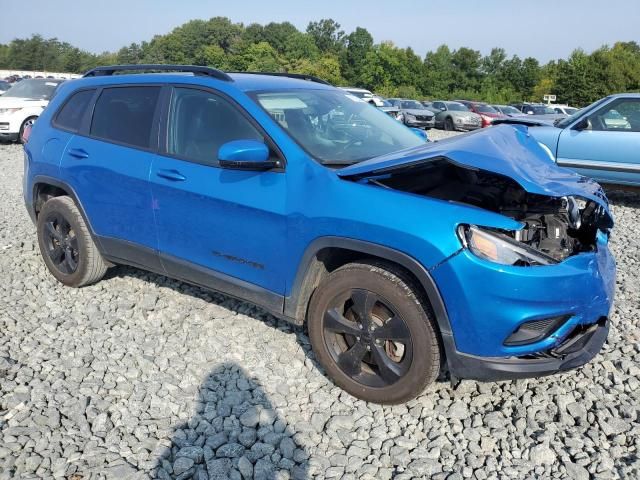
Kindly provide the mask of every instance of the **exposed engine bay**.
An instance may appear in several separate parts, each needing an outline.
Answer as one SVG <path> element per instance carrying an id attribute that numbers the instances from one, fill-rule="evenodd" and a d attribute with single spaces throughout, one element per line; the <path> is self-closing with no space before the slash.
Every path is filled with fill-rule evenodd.
<path id="1" fill-rule="evenodd" d="M 522 230 L 501 233 L 560 262 L 571 255 L 595 250 L 597 230 L 608 232 L 612 222 L 605 209 L 596 202 L 577 197 L 556 197 L 531 194 L 510 178 L 490 172 L 457 165 L 445 158 L 406 166 L 368 181 L 379 186 L 453 202 L 475 206 L 507 216 L 525 224 Z"/>

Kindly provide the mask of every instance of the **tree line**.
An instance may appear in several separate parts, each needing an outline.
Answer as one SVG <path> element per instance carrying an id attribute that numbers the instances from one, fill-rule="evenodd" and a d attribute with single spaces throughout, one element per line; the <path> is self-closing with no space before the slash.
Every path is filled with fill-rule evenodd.
<path id="1" fill-rule="evenodd" d="M 537 59 L 530 57 L 509 56 L 504 48 L 495 48 L 485 57 L 477 50 L 464 47 L 453 49 L 443 45 L 421 57 L 411 48 L 401 48 L 388 41 L 375 43 L 371 34 L 364 28 L 359 27 L 347 34 L 335 20 L 327 19 L 309 23 L 304 33 L 288 22 L 244 25 L 223 17 L 217 17 L 207 20 L 192 20 L 163 35 L 157 35 L 150 40 L 125 46 L 116 52 L 93 54 L 56 39 L 45 39 L 38 35 L 0 45 L 0 68 L 8 69 L 58 71 L 81 73 L 97 65 L 143 63 L 165 63 L 207 65 L 230 71 L 267 71 L 300 73 L 317 76 L 337 85 L 364 87 L 385 96 L 440 99 L 463 98 L 483 100 L 493 103 L 508 103 L 518 101 L 541 101 L 544 94 L 556 94 L 559 102 L 582 106 L 610 93 L 640 90 L 640 46 L 635 42 L 619 42 L 611 46 L 603 46 L 590 54 L 578 48 L 566 59 L 553 60 L 543 65 Z"/>

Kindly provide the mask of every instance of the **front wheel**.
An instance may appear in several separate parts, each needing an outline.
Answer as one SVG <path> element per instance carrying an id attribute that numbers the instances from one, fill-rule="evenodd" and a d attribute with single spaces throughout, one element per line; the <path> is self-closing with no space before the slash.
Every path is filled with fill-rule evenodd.
<path id="1" fill-rule="evenodd" d="M 354 396 L 366 401 L 387 404 L 402 403 L 415 397 L 423 391 L 425 387 L 436 379 L 440 366 L 440 350 L 433 318 L 421 301 L 419 292 L 408 276 L 394 266 L 381 263 L 352 263 L 344 266 L 331 273 L 316 289 L 309 305 L 308 326 L 312 347 L 320 363 L 336 384 Z"/>
<path id="2" fill-rule="evenodd" d="M 455 127 L 452 118 L 448 117 L 445 120 L 444 124 L 446 132 L 447 131 L 454 131 L 455 129 Z"/>

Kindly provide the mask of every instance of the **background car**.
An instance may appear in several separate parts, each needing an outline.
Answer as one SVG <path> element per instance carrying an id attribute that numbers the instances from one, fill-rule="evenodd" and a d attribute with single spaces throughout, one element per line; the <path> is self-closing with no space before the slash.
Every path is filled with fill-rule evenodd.
<path id="1" fill-rule="evenodd" d="M 636 186 L 640 186 L 640 110 L 640 94 L 629 93 L 609 96 L 597 101 L 573 115 L 558 121 L 552 126 L 539 122 L 531 121 L 529 132 L 540 142 L 547 146 L 558 165 L 572 168 L 579 173 L 603 183 Z M 523 118 L 522 122 L 528 122 L 529 118 Z M 518 119 L 508 119 L 513 122 Z"/>
<path id="2" fill-rule="evenodd" d="M 492 106 L 482 102 L 477 102 L 465 100 L 457 100 L 458 103 L 461 103 L 467 107 L 471 111 L 481 116 L 482 124 L 482 128 L 487 127 L 492 125 L 493 120 L 504 118 L 507 116 L 494 109 Z"/>
<path id="3" fill-rule="evenodd" d="M 567 106 L 569 105 L 554 104 L 550 104 L 549 107 L 553 109 L 556 113 L 561 114 L 567 115 L 568 116 L 572 115 L 578 111 L 578 108 Z"/>
<path id="4" fill-rule="evenodd" d="M 9 141 L 22 141 L 25 129 L 32 125 L 47 105 L 54 91 L 63 80 L 51 79 L 26 79 L 14 85 L 0 97 L 0 140 Z"/>
<path id="5" fill-rule="evenodd" d="M 509 105 L 497 105 L 493 104 L 495 105 L 490 105 L 499 112 L 510 117 L 519 116 L 524 115 L 521 111 L 514 107 Z"/>
<path id="6" fill-rule="evenodd" d="M 435 114 L 432 110 L 428 109 L 420 102 L 416 100 L 401 98 L 391 98 L 387 100 L 394 106 L 398 108 L 403 117 L 403 123 L 409 127 L 424 128 L 426 129 L 435 127 Z"/>
<path id="7" fill-rule="evenodd" d="M 516 108 L 526 115 L 536 118 L 544 120 L 555 120 L 559 119 L 566 118 L 567 115 L 563 113 L 559 113 L 549 106 L 545 104 L 540 104 L 528 103 L 523 103 L 515 104 L 511 105 Z"/>
<path id="8" fill-rule="evenodd" d="M 403 121 L 403 117 L 400 109 L 385 99 L 378 97 L 380 99 L 381 105 L 377 107 L 395 119 L 402 122 Z"/>
<path id="9" fill-rule="evenodd" d="M 435 120 L 435 127 L 450 131 L 458 130 L 467 131 L 474 130 L 482 127 L 482 118 L 477 114 L 470 111 L 463 103 L 448 101 L 433 101 L 430 105 L 432 110 L 436 111 Z"/>
<path id="10" fill-rule="evenodd" d="M 366 89 L 361 88 L 349 87 L 339 87 L 353 95 L 366 101 L 373 104 L 374 106 L 381 107 L 383 106 L 383 100 L 380 96 L 375 95 L 370 91 Z"/>

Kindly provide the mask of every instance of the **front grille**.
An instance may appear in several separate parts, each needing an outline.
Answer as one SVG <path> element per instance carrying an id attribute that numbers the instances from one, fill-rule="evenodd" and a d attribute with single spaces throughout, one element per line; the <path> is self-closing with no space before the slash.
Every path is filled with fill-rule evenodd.
<path id="1" fill-rule="evenodd" d="M 434 116 L 430 116 L 418 115 L 416 117 L 417 120 L 424 121 L 431 121 L 433 117 Z"/>
<path id="2" fill-rule="evenodd" d="M 9 128 L 9 123 L 7 122 L 0 122 L 0 130 L 8 130 Z"/>

